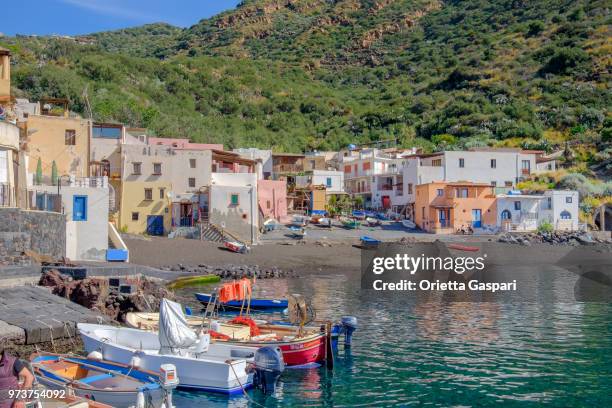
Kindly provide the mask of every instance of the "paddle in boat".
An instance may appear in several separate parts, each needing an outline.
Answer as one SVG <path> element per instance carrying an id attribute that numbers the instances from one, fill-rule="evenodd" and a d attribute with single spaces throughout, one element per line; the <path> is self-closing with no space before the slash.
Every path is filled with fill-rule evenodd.
<path id="1" fill-rule="evenodd" d="M 135 329 L 93 324 L 78 324 L 78 329 L 84 344 L 84 348 L 88 353 L 99 352 L 104 360 L 126 364 L 147 370 L 156 371 L 164 364 L 173 364 L 180 374 L 179 388 L 231 394 L 238 393 L 252 385 L 253 374 L 247 372 L 247 365 L 257 359 L 258 348 L 219 342 L 210 343 L 210 334 L 201 332 L 198 336 L 187 323 L 180 304 L 163 299 L 160 308 L 159 329 L 158 333 Z M 264 353 L 272 353 L 269 349 Z"/>
<path id="2" fill-rule="evenodd" d="M 70 395 L 74 395 L 110 405 L 117 408 L 127 408 L 131 407 L 142 408 L 148 407 L 163 408 L 172 408 L 172 389 L 179 385 L 175 367 L 171 366 L 161 367 L 161 372 L 171 372 L 171 377 L 161 377 L 158 373 L 141 369 L 124 364 L 111 362 L 93 358 L 47 353 L 35 353 L 30 358 L 31 365 L 38 383 L 52 390 L 64 390 Z"/>

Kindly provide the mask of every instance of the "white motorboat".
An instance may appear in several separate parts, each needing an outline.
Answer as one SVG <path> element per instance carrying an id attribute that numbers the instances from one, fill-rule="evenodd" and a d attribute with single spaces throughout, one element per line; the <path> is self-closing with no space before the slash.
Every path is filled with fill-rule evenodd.
<path id="1" fill-rule="evenodd" d="M 210 343 L 210 337 L 207 333 L 198 335 L 188 326 L 180 304 L 163 299 L 160 309 L 159 333 L 135 329 L 93 324 L 78 324 L 78 329 L 87 353 L 99 352 L 104 360 L 126 364 L 152 371 L 158 371 L 161 364 L 173 364 L 180 374 L 179 388 L 231 394 L 240 392 L 252 384 L 252 375 L 247 373 L 247 364 L 256 357 L 257 348 L 219 343 Z"/>

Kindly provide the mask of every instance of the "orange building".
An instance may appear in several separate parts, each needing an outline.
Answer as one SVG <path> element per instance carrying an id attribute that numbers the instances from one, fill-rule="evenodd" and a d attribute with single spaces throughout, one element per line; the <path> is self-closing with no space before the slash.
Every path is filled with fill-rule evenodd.
<path id="1" fill-rule="evenodd" d="M 466 229 L 470 227 L 475 229 L 487 226 L 494 227 L 496 223 L 496 200 L 492 185 L 485 184 L 462 182 L 433 182 L 416 186 L 415 211 L 415 223 L 422 229 L 428 232 L 446 234 L 453 233 L 462 228 Z"/>

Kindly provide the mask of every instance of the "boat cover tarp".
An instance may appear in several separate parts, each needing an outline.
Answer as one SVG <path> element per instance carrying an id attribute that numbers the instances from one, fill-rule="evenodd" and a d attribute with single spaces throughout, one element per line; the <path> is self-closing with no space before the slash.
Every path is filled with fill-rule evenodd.
<path id="1" fill-rule="evenodd" d="M 160 306 L 159 329 L 159 340 L 161 348 L 160 351 L 161 354 L 175 354 L 176 349 L 188 348 L 196 343 L 198 339 L 196 334 L 189 326 L 183 313 L 181 305 L 175 302 L 163 298 Z"/>

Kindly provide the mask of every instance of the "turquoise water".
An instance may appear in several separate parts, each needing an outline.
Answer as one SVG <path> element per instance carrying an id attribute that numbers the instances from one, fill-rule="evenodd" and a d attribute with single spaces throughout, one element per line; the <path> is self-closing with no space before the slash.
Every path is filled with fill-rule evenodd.
<path id="1" fill-rule="evenodd" d="M 320 318 L 338 318 L 343 315 L 357 316 L 360 326 L 354 337 L 351 351 L 340 348 L 333 373 L 324 368 L 290 369 L 283 374 L 277 394 L 266 398 L 256 391 L 249 391 L 249 399 L 243 396 L 228 398 L 209 394 L 176 392 L 175 401 L 178 408 L 205 407 L 246 407 L 391 406 L 429 405 L 434 406 L 490 406 L 500 404 L 514 406 L 536 406 L 542 404 L 561 407 L 578 406 L 612 406 L 612 304 L 566 302 L 558 295 L 564 287 L 572 287 L 575 277 L 560 275 L 553 284 L 539 288 L 541 301 L 534 303 L 448 303 L 444 301 L 422 301 L 407 294 L 384 295 L 360 288 L 359 276 L 336 275 L 280 280 L 258 281 L 258 293 L 279 297 L 287 293 L 301 293 L 310 297 Z M 184 289 L 182 295 L 189 300 L 196 289 Z"/>

